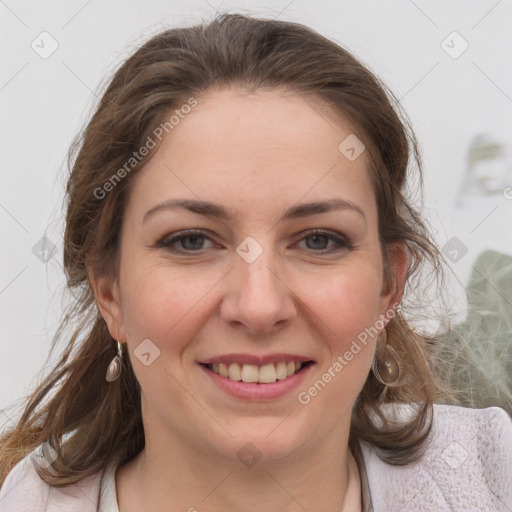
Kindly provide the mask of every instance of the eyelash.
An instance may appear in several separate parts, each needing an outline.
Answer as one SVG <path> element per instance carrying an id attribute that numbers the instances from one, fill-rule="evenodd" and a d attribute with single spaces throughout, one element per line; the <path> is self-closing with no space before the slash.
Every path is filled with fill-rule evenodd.
<path id="1" fill-rule="evenodd" d="M 178 254 L 201 254 L 203 249 L 197 251 L 171 248 L 174 244 L 182 240 L 195 236 L 200 236 L 212 241 L 210 237 L 200 230 L 187 230 L 168 238 L 168 235 L 157 242 L 156 246 Z M 328 231 L 317 229 L 313 229 L 300 239 L 299 242 L 313 236 L 324 236 L 333 241 L 337 244 L 337 247 L 322 251 L 316 251 L 313 249 L 305 249 L 312 251 L 316 254 L 320 255 L 325 254 L 329 254 L 345 250 L 353 250 L 353 246 L 349 240 L 343 235 L 336 235 L 333 233 Z"/>

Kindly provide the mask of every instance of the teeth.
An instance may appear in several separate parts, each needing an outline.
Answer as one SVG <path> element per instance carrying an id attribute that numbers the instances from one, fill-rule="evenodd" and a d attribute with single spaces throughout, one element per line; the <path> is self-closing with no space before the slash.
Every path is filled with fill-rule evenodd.
<path id="1" fill-rule="evenodd" d="M 287 373 L 287 366 L 285 362 L 278 362 L 276 366 L 276 377 L 278 380 L 282 380 L 286 378 L 288 376 Z"/>
<path id="2" fill-rule="evenodd" d="M 241 366 L 237 363 L 233 363 L 229 365 L 228 373 L 228 377 L 233 380 L 240 381 L 242 377 L 241 376 L 241 370 L 242 370 Z"/>
<path id="3" fill-rule="evenodd" d="M 274 364 L 267 364 L 259 368 L 259 382 L 264 383 L 274 383 L 277 379 L 277 375 L 276 368 Z"/>
<path id="4" fill-rule="evenodd" d="M 221 376 L 225 377 L 228 377 L 229 375 L 229 369 L 228 365 L 221 363 L 217 366 L 219 366 L 219 370 L 218 372 Z M 213 371 L 217 371 L 215 369 L 215 365 L 213 365 Z"/>
<path id="5" fill-rule="evenodd" d="M 259 374 L 257 365 L 253 365 L 245 364 L 242 367 L 241 377 L 243 382 L 249 383 L 253 383 L 258 382 Z"/>
<path id="6" fill-rule="evenodd" d="M 220 363 L 211 364 L 211 369 L 216 373 L 234 380 L 249 383 L 273 383 L 277 380 L 282 380 L 292 375 L 302 368 L 303 364 L 300 362 L 289 361 L 291 362 L 281 362 L 275 364 L 271 363 L 262 366 L 258 366 L 253 364 L 245 364 L 241 365 L 237 363 L 228 364 Z"/>

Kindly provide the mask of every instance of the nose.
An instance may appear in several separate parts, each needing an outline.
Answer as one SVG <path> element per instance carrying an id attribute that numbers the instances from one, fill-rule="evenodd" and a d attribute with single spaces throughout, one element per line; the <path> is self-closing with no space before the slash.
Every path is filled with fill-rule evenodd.
<path id="1" fill-rule="evenodd" d="M 296 315 L 296 309 L 293 292 L 283 275 L 279 274 L 273 252 L 270 248 L 266 248 L 255 261 L 249 263 L 236 253 L 234 267 L 227 275 L 227 289 L 221 307 L 221 318 L 233 327 L 251 334 L 273 334 L 287 326 Z"/>

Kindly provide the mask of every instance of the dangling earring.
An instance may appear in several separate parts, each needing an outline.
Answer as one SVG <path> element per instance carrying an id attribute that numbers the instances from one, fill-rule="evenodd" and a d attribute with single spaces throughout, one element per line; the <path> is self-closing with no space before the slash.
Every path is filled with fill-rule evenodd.
<path id="1" fill-rule="evenodd" d="M 112 382 L 118 380 L 121 374 L 122 366 L 122 359 L 123 355 L 121 342 L 117 341 L 118 354 L 113 358 L 108 367 L 106 374 L 106 382 Z"/>
<path id="2" fill-rule="evenodd" d="M 381 338 L 381 346 L 377 350 L 372 365 L 373 372 L 378 381 L 387 386 L 392 387 L 397 386 L 400 375 L 400 366 L 398 354 L 396 352 L 392 347 L 387 345 L 387 332 L 384 328 Z"/>

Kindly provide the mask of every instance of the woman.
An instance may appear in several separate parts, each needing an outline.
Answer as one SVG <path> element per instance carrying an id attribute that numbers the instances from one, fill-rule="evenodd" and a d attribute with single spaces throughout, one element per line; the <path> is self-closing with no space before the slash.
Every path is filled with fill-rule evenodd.
<path id="1" fill-rule="evenodd" d="M 508 510 L 512 507 L 512 424 L 505 412 L 497 407 L 480 410 L 433 404 L 450 396 L 439 375 L 435 344 L 415 333 L 400 310 L 408 285 L 418 297 L 416 277 L 424 262 L 439 267 L 439 254 L 404 191 L 410 154 L 420 163 L 413 135 L 396 112 L 380 82 L 345 50 L 301 25 L 223 14 L 208 25 L 165 31 L 147 42 L 119 68 L 80 140 L 69 179 L 64 261 L 70 289 L 78 290 L 75 307 L 67 318 L 81 320 L 57 366 L 32 396 L 17 426 L 1 438 L 2 479 L 0 510 L 160 511 L 277 510 L 283 511 Z"/>

